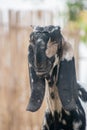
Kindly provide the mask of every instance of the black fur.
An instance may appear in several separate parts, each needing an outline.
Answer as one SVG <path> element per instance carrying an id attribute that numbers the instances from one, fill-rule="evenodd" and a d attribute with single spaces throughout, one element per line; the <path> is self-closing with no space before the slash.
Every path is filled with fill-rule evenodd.
<path id="1" fill-rule="evenodd" d="M 33 112 L 39 109 L 42 103 L 44 97 L 45 91 L 45 80 L 42 78 L 37 76 L 33 68 L 31 66 L 30 68 L 30 77 L 31 91 L 31 97 L 28 105 L 27 108 L 28 111 L 32 111 Z"/>
<path id="2" fill-rule="evenodd" d="M 46 126 L 44 124 L 43 128 L 43 130 L 77 130 L 78 129 L 74 129 L 73 126 L 73 122 L 80 123 L 78 122 L 82 121 L 82 124 L 79 128 L 79 130 L 85 130 L 85 127 L 86 123 L 84 118 L 85 114 L 83 110 L 82 112 L 84 113 L 82 114 L 78 114 L 75 110 L 70 112 L 70 114 L 69 115 L 65 113 L 66 112 L 62 109 L 61 113 L 59 113 L 56 111 L 54 111 L 54 116 L 52 116 L 51 111 L 49 114 L 49 112 L 45 114 L 46 122 L 47 120 L 47 125 L 49 126 L 48 129 L 47 128 Z M 45 127 L 46 127 L 46 129 L 44 129 Z"/>
<path id="3" fill-rule="evenodd" d="M 63 105 L 66 110 L 74 109 L 76 108 L 76 104 L 75 100 L 78 98 L 77 95 L 78 97 L 77 92 L 77 87 L 76 74 L 75 69 L 74 56 L 71 61 L 64 60 L 60 62 L 60 66 L 59 71 L 57 84 L 60 97 Z"/>
<path id="4" fill-rule="evenodd" d="M 69 111 L 67 111 L 62 107 L 61 111 L 59 113 L 56 109 L 53 113 L 49 110 L 45 113 L 45 117 L 44 117 L 46 121 L 45 121 L 46 123 L 44 124 L 43 122 L 43 125 L 42 130 L 86 130 L 86 116 L 82 106 L 80 102 L 79 98 L 76 98 L 76 106 L 77 106 L 76 108 Z M 78 83 L 78 91 L 79 89 L 81 93 L 82 92 L 83 95 L 80 97 L 84 102 L 84 99 L 87 103 L 87 99 L 86 100 L 85 96 L 87 97 L 87 93 Z M 55 103 L 55 97 L 54 93 L 51 93 L 51 97 L 50 97 Z M 57 68 L 53 70 L 53 73 L 57 71 L 56 69 L 58 68 L 54 67 Z"/>
<path id="5" fill-rule="evenodd" d="M 83 87 L 82 88 L 81 84 L 78 83 L 78 94 L 81 99 L 85 102 L 87 102 L 87 93 Z"/>

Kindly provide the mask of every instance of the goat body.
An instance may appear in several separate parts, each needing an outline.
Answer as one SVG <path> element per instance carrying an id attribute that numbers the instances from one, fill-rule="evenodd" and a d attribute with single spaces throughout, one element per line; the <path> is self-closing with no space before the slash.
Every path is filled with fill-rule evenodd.
<path id="1" fill-rule="evenodd" d="M 46 93 L 47 101 L 47 106 L 48 106 L 46 111 L 45 114 L 43 123 L 42 130 L 85 130 L 86 123 L 85 114 L 85 113 L 79 100 L 78 98 L 76 101 L 76 109 L 75 109 L 68 111 L 63 108 L 59 95 L 57 91 L 57 88 L 54 83 L 51 87 L 49 87 L 49 83 L 48 82 L 47 89 L 47 95 Z M 87 95 L 86 96 L 87 98 Z"/>
<path id="2" fill-rule="evenodd" d="M 79 97 L 84 101 L 87 101 L 87 92 L 82 88 L 81 87 L 79 83 L 77 83 L 76 76 L 74 58 L 73 51 L 71 45 L 67 42 L 64 39 L 60 31 L 60 27 L 58 26 L 47 26 L 45 27 L 36 27 L 30 36 L 30 41 L 28 58 L 29 66 L 30 81 L 31 91 L 31 95 L 29 103 L 27 109 L 28 110 L 33 112 L 37 110 L 41 107 L 45 93 L 45 88 L 47 91 L 47 95 L 46 93 L 47 101 L 47 109 L 45 114 L 43 123 L 42 130 L 85 130 L 86 124 L 86 120 L 85 113 L 81 104 Z"/>

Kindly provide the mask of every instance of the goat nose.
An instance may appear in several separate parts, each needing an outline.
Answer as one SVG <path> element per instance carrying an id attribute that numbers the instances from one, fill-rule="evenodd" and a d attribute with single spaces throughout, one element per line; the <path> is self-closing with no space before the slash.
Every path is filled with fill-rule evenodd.
<path id="1" fill-rule="evenodd" d="M 39 68 L 43 68 L 44 64 L 42 63 L 37 63 L 37 67 Z"/>
<path id="2" fill-rule="evenodd" d="M 43 68 L 44 64 L 43 59 L 41 58 L 37 58 L 35 61 L 35 66 L 39 68 Z"/>

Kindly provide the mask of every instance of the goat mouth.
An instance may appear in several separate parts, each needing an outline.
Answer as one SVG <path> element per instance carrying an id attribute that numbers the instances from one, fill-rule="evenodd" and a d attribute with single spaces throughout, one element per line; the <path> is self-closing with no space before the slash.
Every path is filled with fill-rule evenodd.
<path id="1" fill-rule="evenodd" d="M 39 69 L 37 70 L 36 68 L 36 74 L 40 76 L 44 76 L 48 75 L 51 69 L 52 69 L 52 65 L 49 66 L 43 69 Z"/>

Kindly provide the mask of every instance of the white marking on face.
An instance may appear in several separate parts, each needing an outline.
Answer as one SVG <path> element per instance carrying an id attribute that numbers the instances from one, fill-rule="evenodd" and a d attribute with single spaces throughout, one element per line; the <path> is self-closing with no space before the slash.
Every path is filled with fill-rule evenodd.
<path id="1" fill-rule="evenodd" d="M 41 42 L 42 40 L 43 39 L 38 39 L 37 42 Z"/>
<path id="2" fill-rule="evenodd" d="M 40 39 L 40 38 L 36 41 L 40 43 L 40 41 L 43 46 L 44 44 L 44 43 L 43 39 Z"/>
<path id="3" fill-rule="evenodd" d="M 79 128 L 80 128 L 82 124 L 81 120 L 77 122 L 75 120 L 73 123 L 73 129 L 75 130 L 79 130 Z"/>
<path id="4" fill-rule="evenodd" d="M 45 49 L 45 41 L 44 43 L 43 39 L 38 39 L 37 42 L 41 44 L 40 48 L 43 49 Z"/>

